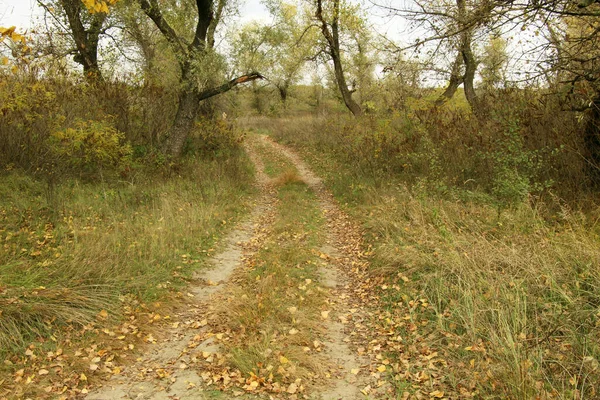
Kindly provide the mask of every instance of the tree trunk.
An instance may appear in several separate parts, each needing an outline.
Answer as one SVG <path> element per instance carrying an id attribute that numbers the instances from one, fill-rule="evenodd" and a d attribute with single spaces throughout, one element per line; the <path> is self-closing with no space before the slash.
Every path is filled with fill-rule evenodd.
<path id="1" fill-rule="evenodd" d="M 182 152 L 189 133 L 192 131 L 200 106 L 200 100 L 198 94 L 194 91 L 190 89 L 184 90 L 179 94 L 179 103 L 176 115 L 169 136 L 166 140 L 164 146 L 164 152 L 169 155 L 175 157 L 180 156 Z"/>
<path id="2" fill-rule="evenodd" d="M 107 14 L 101 13 L 96 13 L 91 15 L 91 20 L 90 27 L 86 30 L 81 18 L 81 8 L 84 4 L 78 0 L 61 0 L 61 4 L 66 13 L 73 38 L 75 42 L 78 54 L 74 57 L 74 61 L 83 66 L 84 74 L 89 83 L 95 83 L 103 80 L 98 63 L 98 52 L 99 36 Z"/>
<path id="3" fill-rule="evenodd" d="M 330 55 L 334 64 L 335 78 L 343 100 L 347 108 L 351 111 L 353 115 L 357 116 L 362 114 L 362 110 L 359 104 L 354 101 L 352 94 L 347 85 L 343 69 L 340 50 L 339 35 L 339 21 L 340 11 L 339 6 L 340 0 L 334 0 L 334 13 L 331 25 L 331 31 L 324 18 L 322 10 L 322 0 L 317 0 L 317 8 L 316 17 L 321 23 L 321 29 L 324 36 L 327 41 Z"/>
<path id="4" fill-rule="evenodd" d="M 463 82 L 465 94 L 467 100 L 474 114 L 478 115 L 480 111 L 479 106 L 479 102 L 474 87 L 474 79 L 477 67 L 477 63 L 471 48 L 470 40 L 471 36 L 470 32 L 464 36 L 468 37 L 463 42 L 462 54 L 465 66 L 465 72 Z"/>
<path id="5" fill-rule="evenodd" d="M 277 87 L 280 97 L 284 109 L 287 109 L 288 88 L 288 87 L 287 83 Z"/>
<path id="6" fill-rule="evenodd" d="M 471 47 L 473 28 L 470 24 L 467 13 L 465 0 L 456 0 L 458 11 L 459 23 L 462 30 L 460 37 L 461 42 L 460 49 L 465 67 L 463 82 L 464 89 L 467 100 L 474 114 L 478 115 L 480 110 L 479 108 L 479 104 L 474 87 L 474 79 L 477 67 L 477 62 Z"/>
<path id="7" fill-rule="evenodd" d="M 445 90 L 438 98 L 435 103 L 436 106 L 440 106 L 451 99 L 454 95 L 459 86 L 463 83 L 464 77 L 461 73 L 461 69 L 463 62 L 462 53 L 458 52 L 457 56 L 453 64 L 450 77 L 447 88 Z"/>
<path id="8" fill-rule="evenodd" d="M 600 187 L 600 95 L 597 95 L 592 102 L 591 107 L 588 111 L 588 116 L 584 136 L 584 141 L 589 159 L 589 176 L 595 188 Z"/>

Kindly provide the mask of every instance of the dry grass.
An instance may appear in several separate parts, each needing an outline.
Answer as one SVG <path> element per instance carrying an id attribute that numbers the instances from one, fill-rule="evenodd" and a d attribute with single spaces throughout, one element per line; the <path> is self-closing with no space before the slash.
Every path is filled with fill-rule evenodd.
<path id="1" fill-rule="evenodd" d="M 497 200 L 487 193 L 468 187 L 450 187 L 444 175 L 470 160 L 448 158 L 443 164 L 429 164 L 419 171 L 420 179 L 415 180 L 414 170 L 391 173 L 379 165 L 394 161 L 384 157 L 381 161 L 340 141 L 353 132 L 342 135 L 332 128 L 324 135 L 319 120 L 269 121 L 265 123 L 278 139 L 297 146 L 323 177 L 334 193 L 365 226 L 368 243 L 373 246 L 372 273 L 385 278 L 392 290 L 381 291 L 385 312 L 390 321 L 401 321 L 395 329 L 405 342 L 389 356 L 402 360 L 405 375 L 392 380 L 400 392 L 418 390 L 410 381 L 422 383 L 419 370 L 442 378 L 447 392 L 462 397 L 519 398 L 597 398 L 600 379 L 600 313 L 600 240 L 595 208 L 584 214 L 572 210 L 559 201 L 550 203 L 519 201 L 499 211 Z M 437 352 L 446 364 L 442 366 L 422 364 L 422 351 Z M 575 169 L 567 169 L 563 178 L 567 179 Z M 258 127 L 262 124 L 256 119 L 253 123 Z M 414 159 L 428 156 L 425 152 Z M 345 121 L 339 129 L 349 126 Z"/>
<path id="2" fill-rule="evenodd" d="M 370 232 L 375 238 L 374 273 L 384 275 L 401 284 L 411 300 L 426 298 L 431 307 L 423 308 L 398 307 L 393 314 L 401 316 L 408 312 L 416 320 L 432 320 L 431 334 L 448 343 L 438 348 L 452 361 L 447 370 L 455 386 L 511 398 L 529 399 L 537 395 L 549 397 L 561 396 L 591 398 L 597 395 L 595 387 L 600 378 L 597 361 L 600 356 L 600 331 L 598 325 L 598 307 L 600 303 L 600 269 L 600 238 L 578 219 L 570 217 L 560 224 L 548 224 L 527 204 L 499 216 L 493 207 L 446 200 L 417 199 L 401 191 L 384 193 L 379 190 L 367 195 L 369 199 L 362 207 L 361 213 Z M 409 278 L 407 284 L 397 278 L 398 274 Z M 461 366 L 472 365 L 467 371 Z"/>
<path id="3" fill-rule="evenodd" d="M 322 241 L 322 222 L 314 195 L 306 185 L 299 180 L 295 172 L 286 171 L 277 180 L 280 185 L 275 219 L 256 255 L 246 263 L 248 270 L 237 293 L 230 296 L 233 300 L 222 312 L 230 329 L 237 333 L 235 340 L 228 344 L 234 366 L 245 374 L 254 374 L 283 387 L 301 379 L 304 386 L 310 379 L 322 374 L 325 365 L 314 353 L 320 350 L 313 344 L 322 328 L 320 324 L 320 310 L 324 303 L 325 295 L 319 286 L 318 257 L 315 251 Z"/>
<path id="4" fill-rule="evenodd" d="M 183 167 L 187 170 L 185 177 L 138 176 L 138 183 L 82 183 L 76 180 L 70 180 L 57 187 L 50 200 L 45 194 L 45 184 L 18 172 L 11 172 L 0 176 L 0 239 L 3 250 L 0 254 L 0 352 L 5 356 L 22 352 L 30 343 L 52 336 L 69 327 L 81 327 L 93 321 L 100 310 L 108 310 L 111 315 L 119 316 L 123 295 L 130 294 L 145 302 L 163 299 L 184 285 L 194 269 L 199 268 L 221 231 L 244 210 L 252 179 L 248 161 L 238 154 L 227 159 L 203 160 L 190 158 Z"/>

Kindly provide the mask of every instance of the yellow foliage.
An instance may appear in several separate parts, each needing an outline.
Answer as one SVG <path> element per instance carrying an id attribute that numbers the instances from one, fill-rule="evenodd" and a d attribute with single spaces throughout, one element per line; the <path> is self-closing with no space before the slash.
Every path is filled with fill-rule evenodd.
<path id="1" fill-rule="evenodd" d="M 105 168 L 126 168 L 129 163 L 132 151 L 130 146 L 124 143 L 124 135 L 108 123 L 104 121 L 80 120 L 76 122 L 75 127 L 55 132 L 51 136 L 49 142 L 52 153 L 57 157 L 73 167 L 91 170 L 101 170 Z"/>
<path id="2" fill-rule="evenodd" d="M 110 10 L 109 11 L 109 7 L 114 5 L 120 0 L 81 0 L 89 12 L 93 14 L 96 13 L 103 13 L 108 14 Z"/>
<path id="3" fill-rule="evenodd" d="M 14 42 L 20 42 L 24 44 L 26 40 L 24 35 L 22 35 L 16 32 L 16 26 L 12 26 L 8 28 L 2 27 L 0 27 L 0 42 L 7 38 L 11 39 Z"/>

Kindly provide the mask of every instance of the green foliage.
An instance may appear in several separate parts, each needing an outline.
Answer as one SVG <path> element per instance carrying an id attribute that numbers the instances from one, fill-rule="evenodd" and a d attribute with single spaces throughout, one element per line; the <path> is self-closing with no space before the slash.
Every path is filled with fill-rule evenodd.
<path id="1" fill-rule="evenodd" d="M 545 166 L 539 151 L 527 150 L 524 146 L 523 139 L 518 120 L 508 120 L 506 128 L 499 137 L 495 139 L 491 152 L 482 154 L 482 157 L 490 160 L 492 165 L 491 191 L 501 208 L 515 205 L 526 200 L 530 193 L 537 192 L 552 186 L 552 181 L 542 182 L 538 180 L 539 171 Z"/>
<path id="2" fill-rule="evenodd" d="M 116 130 L 110 123 L 103 121 L 77 120 L 74 127 L 55 132 L 48 139 L 49 147 L 53 160 L 58 164 L 69 168 L 92 173 L 114 170 L 122 171 L 130 167 L 132 152 L 131 146 L 125 142 L 124 134 Z"/>
<path id="3" fill-rule="evenodd" d="M 0 168 L 9 165 L 27 167 L 35 167 L 39 162 L 40 157 L 46 152 L 45 141 L 49 133 L 59 129 L 65 119 L 61 104 L 57 101 L 58 95 L 49 84 L 32 79 L 26 76 L 17 77 L 1 76 L 0 81 L 0 115 L 2 115 L 2 122 L 0 126 Z"/>
<path id="4" fill-rule="evenodd" d="M 505 76 L 505 70 L 508 59 L 507 48 L 507 40 L 499 36 L 491 36 L 488 42 L 484 47 L 484 54 L 481 60 L 482 67 L 480 72 L 484 88 L 488 90 L 502 85 L 506 81 Z"/>

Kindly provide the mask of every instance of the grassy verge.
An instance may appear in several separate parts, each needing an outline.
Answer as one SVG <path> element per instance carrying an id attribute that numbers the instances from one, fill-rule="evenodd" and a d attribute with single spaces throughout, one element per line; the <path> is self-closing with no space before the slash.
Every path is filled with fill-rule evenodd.
<path id="1" fill-rule="evenodd" d="M 247 378 L 245 390 L 295 393 L 303 391 L 308 382 L 322 372 L 323 366 L 316 354 L 321 351 L 322 345 L 317 339 L 325 304 L 325 293 L 320 289 L 318 267 L 320 263 L 318 249 L 323 242 L 322 229 L 323 220 L 314 193 L 297 177 L 291 180 L 289 171 L 279 176 L 278 198 L 274 220 L 256 255 L 248 263 L 249 273 L 245 274 L 237 293 L 223 311 L 227 321 L 227 329 L 234 332 L 234 340 L 225 343 L 227 353 L 232 354 L 231 364 Z"/>
<path id="2" fill-rule="evenodd" d="M 408 189 L 401 173 L 383 175 L 373 159 L 347 163 L 351 155 L 329 144 L 336 142 L 336 132 L 330 130 L 328 138 L 323 139 L 319 121 L 270 121 L 263 125 L 271 128 L 275 137 L 297 147 L 311 163 L 351 214 L 360 220 L 366 229 L 367 241 L 373 248 L 372 273 L 386 278 L 379 289 L 383 304 L 375 323 L 381 332 L 391 332 L 401 340 L 388 346 L 389 356 L 395 359 L 394 373 L 388 376 L 399 395 L 510 398 L 595 398 L 600 377 L 600 308 L 600 240 L 598 227 L 593 218 L 563 208 L 556 215 L 545 212 L 544 205 L 521 202 L 499 212 L 497 205 L 485 193 L 454 190 L 432 192 L 429 185 L 412 184 Z M 438 391 L 430 393 L 434 384 Z"/>
<path id="3" fill-rule="evenodd" d="M 219 235 L 246 209 L 247 201 L 253 192 L 250 163 L 242 154 L 212 160 L 191 158 L 181 165 L 182 174 L 163 178 L 159 173 L 139 176 L 135 183 L 84 183 L 71 179 L 56 187 L 50 198 L 44 184 L 18 172 L 0 174 L 0 331 L 0 355 L 5 361 L 0 368 L 0 397 L 5 389 L 24 395 L 40 388 L 45 379 L 67 380 L 68 371 L 73 364 L 72 352 L 93 343 L 92 360 L 99 352 L 101 358 L 119 357 L 119 348 L 104 350 L 112 345 L 102 343 L 103 338 L 114 341 L 118 335 L 122 346 L 141 336 L 138 327 L 122 328 L 126 331 L 115 335 L 109 328 L 121 323 L 124 313 L 129 317 L 123 323 L 134 324 L 131 314 L 152 302 L 163 302 L 183 287 L 212 248 Z M 75 386 L 83 387 L 86 380 L 76 373 Z"/>
<path id="4" fill-rule="evenodd" d="M 287 175 L 291 176 L 295 175 L 295 168 L 290 160 L 278 153 L 271 147 L 257 140 L 255 140 L 254 146 L 261 156 L 264 164 L 264 172 L 271 178 L 278 178 L 280 179 Z"/>

